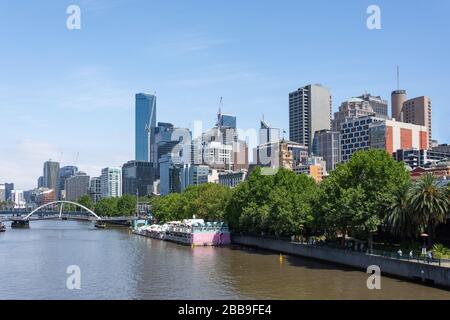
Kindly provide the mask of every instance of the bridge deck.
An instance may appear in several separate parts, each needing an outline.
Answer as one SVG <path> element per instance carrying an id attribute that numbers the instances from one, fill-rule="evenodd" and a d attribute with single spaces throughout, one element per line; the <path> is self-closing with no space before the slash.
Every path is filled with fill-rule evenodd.
<path id="1" fill-rule="evenodd" d="M 0 222 L 24 221 L 29 221 L 52 220 L 59 219 L 61 218 L 70 220 L 89 221 L 117 222 L 126 221 L 138 220 L 143 219 L 147 219 L 147 217 L 126 216 L 116 217 L 99 217 L 102 219 L 98 219 L 92 216 L 63 215 L 65 214 L 61 215 L 61 217 L 58 215 L 33 216 L 32 216 L 25 220 L 26 215 L 22 216 L 12 216 L 0 217 Z"/>

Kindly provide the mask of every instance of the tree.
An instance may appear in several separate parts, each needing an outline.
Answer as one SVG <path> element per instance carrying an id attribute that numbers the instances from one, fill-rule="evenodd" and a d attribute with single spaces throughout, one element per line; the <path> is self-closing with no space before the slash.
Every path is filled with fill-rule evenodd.
<path id="1" fill-rule="evenodd" d="M 78 203 L 86 207 L 91 210 L 95 209 L 94 208 L 94 204 L 90 196 L 86 195 L 84 195 L 78 199 L 77 202 Z"/>
<path id="2" fill-rule="evenodd" d="M 118 216 L 118 212 L 117 207 L 118 198 L 103 198 L 96 203 L 94 213 L 95 211 L 97 215 L 102 216 Z"/>
<path id="3" fill-rule="evenodd" d="M 372 235 L 385 219 L 397 188 L 407 184 L 410 178 L 403 164 L 395 161 L 388 153 L 383 150 L 372 149 L 372 150 L 355 152 L 349 162 L 339 165 L 321 185 L 320 199 L 316 204 L 316 217 L 318 225 L 325 231 L 340 232 L 344 238 L 348 234 L 371 240 Z"/>
<path id="4" fill-rule="evenodd" d="M 449 199 L 445 188 L 438 185 L 437 179 L 431 174 L 426 174 L 420 178 L 420 180 L 415 183 L 411 190 L 410 199 L 410 204 L 414 213 L 414 218 L 416 222 L 423 230 L 427 230 L 429 236 L 428 238 L 430 246 L 433 243 L 434 233 L 436 226 L 445 221 L 449 206 Z"/>
<path id="5" fill-rule="evenodd" d="M 275 175 L 262 175 L 261 168 L 256 168 L 252 173 L 247 181 L 243 182 L 234 190 L 226 210 L 226 219 L 229 223 L 232 230 L 236 231 L 253 232 L 258 233 L 262 232 L 278 236 L 290 236 L 299 232 L 302 226 L 312 226 L 313 215 L 312 214 L 312 204 L 317 194 L 317 185 L 313 179 L 303 174 L 297 176 L 294 172 L 284 169 L 279 169 Z"/>
<path id="6" fill-rule="evenodd" d="M 398 236 L 402 240 L 413 237 L 417 235 L 418 227 L 415 221 L 414 216 L 412 209 L 410 205 L 410 200 L 409 196 L 410 192 L 411 184 L 404 184 L 397 189 L 394 193 L 393 201 L 391 203 L 388 214 L 386 219 L 386 223 L 389 229 L 393 235 Z"/>
<path id="7" fill-rule="evenodd" d="M 136 210 L 137 202 L 136 197 L 133 196 L 128 194 L 124 195 L 118 199 L 117 204 L 117 214 L 121 216 L 131 216 L 136 214 Z"/>

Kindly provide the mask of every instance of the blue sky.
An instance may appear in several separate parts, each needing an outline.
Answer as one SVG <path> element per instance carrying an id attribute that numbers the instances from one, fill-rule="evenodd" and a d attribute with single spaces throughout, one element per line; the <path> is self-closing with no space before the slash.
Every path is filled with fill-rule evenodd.
<path id="1" fill-rule="evenodd" d="M 389 100 L 391 90 L 396 89 L 396 64 L 401 65 L 401 87 L 407 90 L 409 97 L 425 95 L 432 97 L 434 138 L 450 143 L 449 123 L 450 79 L 450 22 L 448 18 L 450 2 L 446 0 L 412 1 L 346 0 L 338 1 L 264 0 L 193 1 L 183 0 L 147 1 L 133 0 L 11 1 L 0 0 L 0 126 L 2 133 L 0 152 L 0 182 L 11 181 L 20 189 L 34 188 L 36 179 L 41 174 L 43 162 L 51 158 L 65 165 L 74 163 L 79 152 L 77 165 L 92 176 L 98 175 L 102 167 L 120 165 L 134 157 L 134 93 L 139 92 L 158 93 L 157 121 L 169 121 L 181 127 L 191 127 L 194 121 L 202 120 L 205 128 L 213 125 L 221 96 L 224 102 L 224 113 L 237 115 L 239 127 L 245 129 L 256 128 L 262 115 L 274 126 L 288 130 L 288 93 L 308 83 L 321 83 L 332 89 L 334 110 L 344 100 L 367 91 Z M 71 3 L 81 7 L 81 30 L 67 30 L 66 25 L 66 9 Z M 382 30 L 370 30 L 366 28 L 367 8 L 371 3 L 381 7 Z"/>

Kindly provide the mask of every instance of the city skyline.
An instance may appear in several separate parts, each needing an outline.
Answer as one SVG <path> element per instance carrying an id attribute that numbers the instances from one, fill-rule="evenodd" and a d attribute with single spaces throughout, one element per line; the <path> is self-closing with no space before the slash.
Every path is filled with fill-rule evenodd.
<path id="1" fill-rule="evenodd" d="M 169 28 L 153 13 L 150 20 L 138 12 L 146 10 L 165 12 L 174 8 L 161 3 L 151 5 L 136 0 L 139 10 L 124 6 L 122 1 L 78 1 L 82 14 L 82 30 L 70 31 L 65 28 L 65 10 L 69 2 L 62 1 L 58 6 L 46 1 L 39 5 L 40 10 L 31 10 L 38 4 L 30 4 L 26 10 L 13 4 L 0 4 L 0 37 L 8 39 L 20 38 L 0 54 L 2 70 L 0 85 L 2 91 L 0 124 L 4 131 L 5 142 L 0 163 L 1 182 L 14 182 L 18 189 L 26 190 L 35 186 L 44 162 L 50 158 L 64 165 L 74 164 L 92 176 L 98 176 L 102 168 L 121 165 L 134 158 L 134 95 L 139 92 L 156 93 L 158 100 L 158 121 L 174 123 L 178 127 L 191 127 L 195 120 L 203 121 L 203 130 L 213 127 L 221 95 L 224 99 L 223 113 L 237 115 L 239 126 L 244 129 L 257 128 L 262 115 L 275 127 L 289 131 L 288 94 L 299 87 L 312 83 L 320 83 L 331 89 L 333 113 L 343 101 L 367 92 L 389 100 L 391 91 L 396 89 L 396 64 L 401 66 L 400 88 L 408 91 L 408 97 L 429 96 L 433 102 L 433 138 L 445 143 L 450 141 L 446 124 L 448 116 L 446 84 L 450 73 L 449 63 L 445 55 L 449 45 L 443 40 L 446 34 L 445 3 L 437 9 L 425 4 L 410 5 L 405 0 L 394 4 L 378 0 L 382 15 L 383 30 L 368 30 L 365 25 L 367 1 L 334 4 L 321 1 L 317 4 L 292 2 L 283 6 L 274 3 L 257 5 L 272 13 L 270 23 L 265 25 L 269 16 L 252 12 L 252 3 L 224 5 L 205 3 L 202 9 L 188 10 L 195 22 L 183 15 L 190 5 L 179 3 L 170 17 L 179 22 Z M 425 40 L 428 45 L 409 51 L 407 44 Z M 324 25 L 318 31 L 303 33 L 306 25 L 310 27 Z M 226 21 L 233 21 L 238 25 L 221 27 Z M 286 9 L 302 8 L 307 15 Z M 415 19 L 426 14 L 426 23 Z M 127 18 L 121 18 L 122 9 L 127 11 Z M 142 33 L 150 35 L 141 42 Z M 403 14 L 410 19 L 397 19 Z"/>

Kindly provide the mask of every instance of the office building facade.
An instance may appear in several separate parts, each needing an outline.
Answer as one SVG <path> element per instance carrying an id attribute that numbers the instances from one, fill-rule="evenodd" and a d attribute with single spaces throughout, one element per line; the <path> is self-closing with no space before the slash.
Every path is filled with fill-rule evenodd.
<path id="1" fill-rule="evenodd" d="M 23 191 L 21 190 L 12 190 L 11 193 L 11 200 L 14 204 L 14 208 L 17 209 L 24 209 L 26 206 L 26 204 Z"/>
<path id="2" fill-rule="evenodd" d="M 305 145 L 311 152 L 314 135 L 315 132 L 326 129 L 331 129 L 331 123 L 332 101 L 330 90 L 324 86 L 318 85 L 307 85 L 289 94 L 289 130 L 290 140 Z"/>
<path id="3" fill-rule="evenodd" d="M 148 94 L 138 93 L 135 97 L 135 160 L 155 163 L 154 154 L 155 156 L 155 139 L 156 117 L 156 96 Z"/>
<path id="4" fill-rule="evenodd" d="M 376 115 L 376 116 L 386 118 L 386 119 L 389 117 L 388 112 L 388 101 L 381 98 L 381 96 L 374 96 L 368 93 L 366 93 L 362 95 L 357 97 L 358 98 L 369 103 Z"/>
<path id="5" fill-rule="evenodd" d="M 337 165 L 341 162 L 341 151 L 340 132 L 328 130 L 323 130 L 316 132 L 313 144 L 313 155 L 315 156 L 322 157 L 326 164 L 326 170 L 331 171 L 335 169 Z"/>
<path id="6" fill-rule="evenodd" d="M 392 155 L 396 150 L 413 148 L 422 149 L 428 149 L 428 143 L 426 127 L 390 120 L 369 116 L 352 119 L 348 119 L 342 124 L 341 135 L 341 153 L 343 162 L 348 161 L 354 153 L 360 150 L 367 150 L 371 148 L 377 148 L 385 150 Z"/>
<path id="7" fill-rule="evenodd" d="M 4 184 L 5 186 L 5 194 L 6 200 L 10 200 L 12 195 L 12 192 L 15 188 L 14 183 L 6 183 Z"/>
<path id="8" fill-rule="evenodd" d="M 66 200 L 71 201 L 76 201 L 83 196 L 88 195 L 89 191 L 90 181 L 90 177 L 85 173 L 80 171 L 75 173 L 75 175 L 70 177 L 66 178 L 65 184 L 65 188 Z"/>
<path id="9" fill-rule="evenodd" d="M 102 190 L 101 177 L 92 177 L 90 181 L 89 190 L 89 195 L 94 203 L 97 203 L 102 197 Z"/>
<path id="10" fill-rule="evenodd" d="M 229 171 L 223 172 L 218 174 L 219 180 L 219 184 L 230 188 L 234 188 L 242 182 L 247 178 L 248 171 L 246 170 L 239 170 L 235 171 Z"/>
<path id="11" fill-rule="evenodd" d="M 418 125 L 426 127 L 428 132 L 428 137 L 429 141 L 428 144 L 431 148 L 432 142 L 432 107 L 431 98 L 424 96 L 407 100 L 403 103 L 403 107 L 402 111 L 403 115 L 403 120 L 404 122 Z"/>
<path id="12" fill-rule="evenodd" d="M 78 168 L 75 166 L 65 166 L 59 169 L 59 185 L 60 195 L 60 199 L 64 199 L 63 198 L 63 191 L 67 191 L 66 189 L 66 180 L 71 177 L 76 176 L 74 175 L 78 172 Z M 67 192 L 64 192 L 64 195 L 65 193 L 67 199 Z"/>
<path id="13" fill-rule="evenodd" d="M 190 186 L 195 186 L 203 184 L 208 183 L 208 177 L 210 169 L 209 166 L 201 165 L 186 164 L 182 166 L 180 174 L 181 184 L 181 191 L 183 191 Z"/>
<path id="14" fill-rule="evenodd" d="M 398 161 L 402 161 L 408 166 L 412 169 L 419 167 L 423 167 L 430 164 L 439 162 L 450 158 L 450 152 L 441 152 L 433 150 L 419 149 L 401 149 L 395 151 L 393 155 L 394 159 Z"/>
<path id="15" fill-rule="evenodd" d="M 139 195 L 139 197 L 148 195 L 152 193 L 153 185 L 154 180 L 155 182 L 155 168 L 151 162 L 139 161 L 129 161 L 122 166 L 122 190 L 123 194 Z"/>
<path id="16" fill-rule="evenodd" d="M 4 184 L 0 184 L 0 202 L 5 202 L 6 200 L 6 191 L 5 186 Z"/>
<path id="17" fill-rule="evenodd" d="M 59 180 L 59 176 L 60 166 L 58 162 L 48 161 L 44 163 L 43 172 L 43 187 L 51 189 L 55 191 L 56 198 L 58 201 L 60 197 L 59 194 L 60 190 L 59 185 L 60 185 Z"/>

